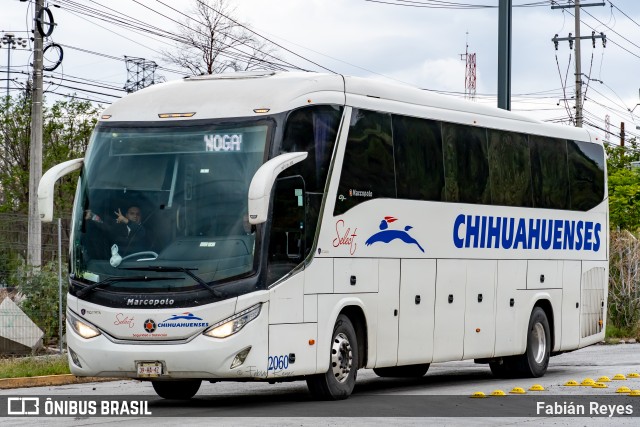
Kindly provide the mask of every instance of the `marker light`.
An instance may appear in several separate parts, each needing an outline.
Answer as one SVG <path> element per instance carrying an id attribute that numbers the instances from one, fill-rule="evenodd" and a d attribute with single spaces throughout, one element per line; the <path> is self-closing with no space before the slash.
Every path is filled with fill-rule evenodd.
<path id="1" fill-rule="evenodd" d="M 195 115 L 197 113 L 193 112 L 189 112 L 191 113 L 162 113 L 158 114 L 159 119 L 160 118 L 180 118 L 191 117 Z"/>
<path id="2" fill-rule="evenodd" d="M 267 113 L 271 110 L 268 108 L 257 108 L 253 110 L 254 112 L 260 114 Z"/>
<path id="3" fill-rule="evenodd" d="M 213 325 L 204 332 L 205 335 L 217 338 L 225 338 L 234 334 L 241 330 L 246 324 L 257 318 L 260 313 L 261 308 L 261 304 L 259 303 L 228 318 Z"/>
<path id="4" fill-rule="evenodd" d="M 107 114 L 103 115 L 102 114 L 101 119 L 106 120 L 111 118 L 113 116 L 109 115 L 105 115 Z"/>
<path id="5" fill-rule="evenodd" d="M 67 311 L 67 320 L 71 326 L 74 331 L 83 338 L 87 339 L 95 337 L 101 334 L 99 330 L 85 321 L 81 320 L 74 314 L 70 311 Z"/>

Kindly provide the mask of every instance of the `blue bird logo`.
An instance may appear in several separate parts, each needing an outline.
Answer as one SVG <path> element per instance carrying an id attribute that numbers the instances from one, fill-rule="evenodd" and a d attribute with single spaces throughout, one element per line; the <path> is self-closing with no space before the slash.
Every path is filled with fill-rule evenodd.
<path id="1" fill-rule="evenodd" d="M 408 244 L 415 244 L 423 253 L 425 252 L 422 246 L 413 237 L 409 235 L 408 231 L 412 229 L 413 227 L 409 225 L 405 226 L 403 230 L 389 229 L 389 225 L 398 219 L 391 216 L 385 216 L 383 220 L 380 223 L 379 227 L 380 231 L 374 234 L 366 240 L 365 245 L 368 246 L 376 242 L 389 243 L 394 240 L 398 239 Z"/>

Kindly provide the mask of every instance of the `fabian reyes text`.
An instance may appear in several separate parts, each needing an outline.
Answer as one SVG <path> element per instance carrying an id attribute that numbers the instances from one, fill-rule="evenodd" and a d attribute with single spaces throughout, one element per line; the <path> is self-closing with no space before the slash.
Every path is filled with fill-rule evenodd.
<path id="1" fill-rule="evenodd" d="M 633 415 L 633 405 L 609 404 L 601 404 L 597 402 L 589 402 L 588 408 L 586 404 L 574 404 L 574 402 L 557 402 L 551 403 L 541 402 L 537 402 L 536 411 L 537 415 L 558 415 L 562 416 L 569 415 L 578 415 L 603 416 L 612 417 L 616 415 Z"/>

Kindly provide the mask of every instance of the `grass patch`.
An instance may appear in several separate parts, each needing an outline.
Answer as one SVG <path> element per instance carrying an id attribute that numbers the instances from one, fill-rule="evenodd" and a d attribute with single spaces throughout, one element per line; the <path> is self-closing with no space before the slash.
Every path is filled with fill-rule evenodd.
<path id="1" fill-rule="evenodd" d="M 0 359 L 0 378 L 9 378 L 28 377 L 50 375 L 69 374 L 68 360 L 66 355 L 53 355 L 51 356 L 23 357 L 17 358 Z"/>
<path id="2" fill-rule="evenodd" d="M 638 338 L 640 335 L 638 328 L 628 327 L 623 327 L 619 328 L 612 325 L 608 323 L 606 327 L 606 332 L 605 334 L 606 338 Z"/>

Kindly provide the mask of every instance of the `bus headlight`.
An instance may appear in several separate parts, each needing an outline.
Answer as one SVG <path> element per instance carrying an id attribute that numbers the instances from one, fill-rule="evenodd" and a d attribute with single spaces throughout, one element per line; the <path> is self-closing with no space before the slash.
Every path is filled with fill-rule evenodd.
<path id="1" fill-rule="evenodd" d="M 90 324 L 84 321 L 79 318 L 73 313 L 71 311 L 67 311 L 67 320 L 70 325 L 75 332 L 82 337 L 86 339 L 92 338 L 102 334 L 97 328 Z"/>
<path id="2" fill-rule="evenodd" d="M 213 325 L 204 332 L 205 335 L 217 338 L 225 338 L 234 334 L 241 330 L 246 324 L 257 318 L 260 313 L 261 307 L 261 302 Z"/>

